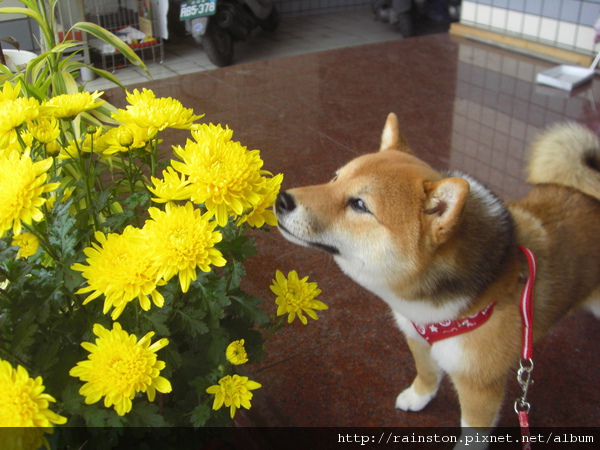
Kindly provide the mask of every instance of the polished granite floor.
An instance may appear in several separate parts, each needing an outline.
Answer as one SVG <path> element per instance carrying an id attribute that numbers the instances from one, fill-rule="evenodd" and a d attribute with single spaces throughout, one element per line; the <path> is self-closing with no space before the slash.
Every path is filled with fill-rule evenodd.
<path id="1" fill-rule="evenodd" d="M 234 65 L 230 67 L 133 85 L 153 89 L 157 95 L 175 97 L 199 113 L 206 113 L 205 121 L 230 125 L 235 138 L 251 149 L 260 149 L 267 170 L 285 173 L 284 188 L 329 180 L 336 169 L 354 156 L 377 149 L 384 118 L 392 111 L 398 114 L 401 126 L 416 153 L 436 167 L 461 169 L 480 179 L 507 200 L 518 198 L 530 189 L 521 181 L 527 143 L 546 125 L 566 119 L 581 122 L 600 133 L 600 112 L 594 98 L 600 98 L 598 79 L 571 94 L 534 84 L 536 72 L 551 66 L 542 61 L 452 37 L 445 33 Z M 262 363 L 246 369 L 252 378 L 261 383 L 247 417 L 251 424 L 262 426 L 325 427 L 383 427 L 458 426 L 459 416 L 457 397 L 446 379 L 437 397 L 420 413 L 408 413 L 394 409 L 395 396 L 412 381 L 415 374 L 409 351 L 385 304 L 344 277 L 328 254 L 291 245 L 275 232 L 257 234 L 260 252 L 248 265 L 248 290 L 267 299 L 265 306 L 272 314 L 276 311 L 269 285 L 277 268 L 286 272 L 294 269 L 318 283 L 323 292 L 319 298 L 330 306 L 306 326 L 295 322 L 267 342 L 267 357 Z M 535 347 L 535 384 L 530 391 L 532 425 L 538 426 L 600 426 L 600 366 L 598 362 L 599 323 L 592 315 L 578 311 L 569 316 Z M 518 423 L 511 403 L 520 388 L 511 376 L 499 425 L 511 427 Z M 163 136 L 166 144 L 182 143 L 187 133 L 171 131 Z M 119 107 L 124 105 L 123 93 L 111 89 L 106 97 Z"/>

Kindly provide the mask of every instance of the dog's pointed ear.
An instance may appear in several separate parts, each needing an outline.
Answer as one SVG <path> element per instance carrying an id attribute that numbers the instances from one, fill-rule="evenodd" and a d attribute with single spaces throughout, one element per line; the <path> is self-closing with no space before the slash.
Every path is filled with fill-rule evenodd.
<path id="1" fill-rule="evenodd" d="M 387 119 L 382 133 L 380 151 L 391 150 L 399 150 L 407 153 L 412 154 L 409 146 L 408 141 L 404 135 L 399 129 L 397 116 L 393 113 L 390 113 Z"/>
<path id="2" fill-rule="evenodd" d="M 456 177 L 454 178 L 449 178 L 436 182 L 426 182 L 424 186 L 427 197 L 424 209 L 424 213 L 430 221 L 430 233 L 434 244 L 440 245 L 447 241 L 461 221 L 470 189 L 470 185 L 465 179 Z"/>

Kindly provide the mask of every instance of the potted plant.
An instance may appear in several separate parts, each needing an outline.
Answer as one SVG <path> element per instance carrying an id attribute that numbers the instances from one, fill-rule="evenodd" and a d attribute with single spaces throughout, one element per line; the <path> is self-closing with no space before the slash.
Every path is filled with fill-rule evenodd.
<path id="1" fill-rule="evenodd" d="M 61 53 L 72 43 L 52 41 L 52 10 L 57 0 L 38 1 L 24 0 L 19 12 L 37 19 L 48 46 L 17 75 L 1 65 L 0 106 L 0 292 L 0 421 L 13 428 L 0 428 L 1 448 L 37 448 L 41 445 L 82 445 L 92 432 L 96 445 L 112 445 L 123 436 L 123 427 L 231 425 L 239 408 L 249 408 L 261 380 L 251 380 L 239 373 L 238 366 L 261 358 L 266 337 L 296 316 L 304 323 L 327 306 L 318 300 L 319 287 L 292 271 L 287 277 L 278 271 L 271 289 L 276 297 L 278 321 L 261 306 L 262 299 L 243 291 L 244 262 L 257 251 L 248 231 L 277 224 L 271 209 L 284 176 L 266 171 L 258 150 L 250 150 L 234 139 L 230 128 L 200 122 L 202 116 L 173 98 L 160 98 L 148 89 L 128 91 L 126 108 L 117 109 L 103 101 L 99 92 L 84 92 L 75 81 L 72 72 L 83 66 Z M 190 137 L 165 160 L 160 157 L 161 132 L 167 128 L 189 129 Z M 110 33 L 90 24 L 78 23 L 74 27 L 119 44 Z M 0 8 L 0 13 L 13 12 L 18 8 Z M 98 75 L 116 78 L 97 69 Z M 111 427 L 100 432 L 94 427 Z"/>

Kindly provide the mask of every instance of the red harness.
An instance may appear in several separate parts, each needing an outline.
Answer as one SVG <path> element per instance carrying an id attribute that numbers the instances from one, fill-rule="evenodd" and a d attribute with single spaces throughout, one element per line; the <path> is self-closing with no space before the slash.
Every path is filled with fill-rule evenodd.
<path id="1" fill-rule="evenodd" d="M 518 248 L 526 255 L 529 268 L 529 275 L 521 296 L 520 307 L 522 322 L 522 345 L 520 367 L 518 372 L 517 379 L 523 391 L 522 395 L 515 401 L 514 408 L 518 416 L 521 429 L 523 450 L 531 449 L 529 429 L 529 421 L 528 414 L 531 406 L 526 400 L 529 386 L 534 382 L 530 379 L 533 368 L 533 305 L 534 287 L 537 269 L 537 261 L 532 251 L 520 245 Z M 424 325 L 413 324 L 417 332 L 431 345 L 435 342 L 471 331 L 487 322 L 493 311 L 496 301 L 474 315 L 463 319 L 429 323 Z"/>
<path id="2" fill-rule="evenodd" d="M 471 331 L 486 323 L 493 311 L 496 302 L 493 302 L 485 308 L 474 315 L 466 318 L 429 323 L 424 325 L 413 324 L 417 332 L 431 345 L 436 342 L 442 340 Z"/>

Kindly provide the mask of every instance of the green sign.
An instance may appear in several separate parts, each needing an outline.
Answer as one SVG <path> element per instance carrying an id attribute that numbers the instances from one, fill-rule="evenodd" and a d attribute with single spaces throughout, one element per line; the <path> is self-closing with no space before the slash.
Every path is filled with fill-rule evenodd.
<path id="1" fill-rule="evenodd" d="M 184 20 L 191 19 L 198 17 L 208 16 L 216 14 L 216 0 L 188 0 L 180 5 L 180 20 Z"/>

